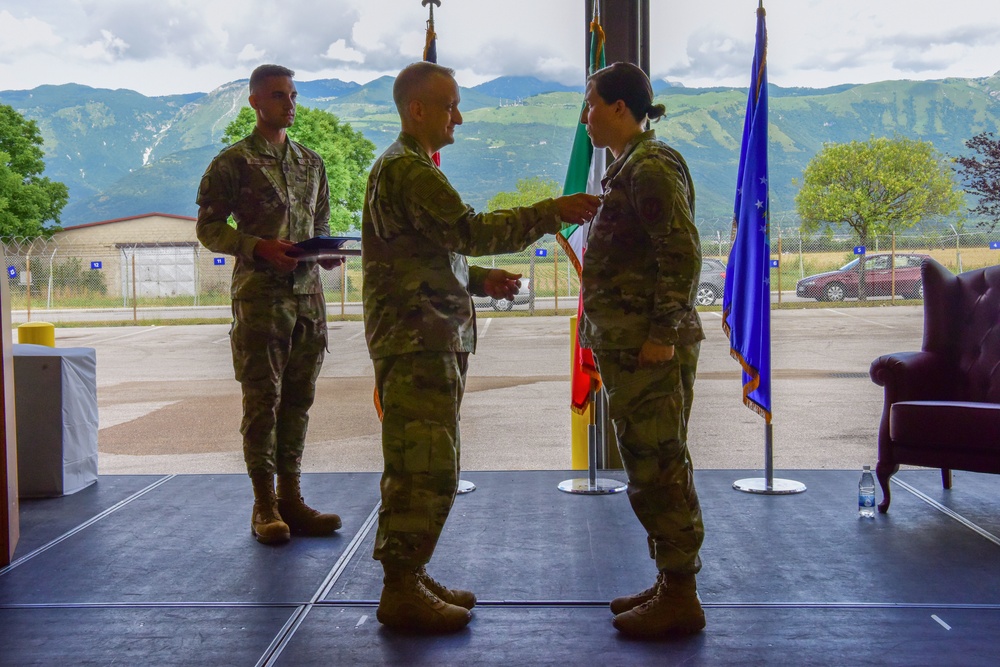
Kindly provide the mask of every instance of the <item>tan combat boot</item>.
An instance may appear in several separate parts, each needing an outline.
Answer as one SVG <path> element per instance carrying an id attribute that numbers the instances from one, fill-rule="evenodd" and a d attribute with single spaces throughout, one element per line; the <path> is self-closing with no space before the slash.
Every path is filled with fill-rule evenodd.
<path id="1" fill-rule="evenodd" d="M 386 568 L 384 584 L 376 614 L 377 621 L 388 627 L 398 630 L 428 633 L 442 633 L 455 632 L 465 627 L 472 618 L 472 614 L 468 609 L 445 602 L 429 590 L 421 581 L 416 571 Z"/>
<path id="2" fill-rule="evenodd" d="M 290 538 L 290 528 L 282 519 L 278 510 L 274 487 L 274 477 L 269 473 L 252 473 L 251 478 L 255 498 L 253 507 L 251 523 L 252 533 L 258 542 L 265 544 L 278 544 L 288 542 Z"/>
<path id="3" fill-rule="evenodd" d="M 295 534 L 310 536 L 328 536 L 341 527 L 341 519 L 337 514 L 327 513 L 321 513 L 305 504 L 300 492 L 300 476 L 296 474 L 277 474 L 277 506 L 281 516 Z"/>
<path id="4" fill-rule="evenodd" d="M 632 609 L 648 601 L 654 597 L 662 583 L 664 574 L 662 572 L 658 574 L 655 584 L 641 592 L 630 595 L 617 597 L 610 602 L 610 608 L 613 614 L 617 615 Z"/>
<path id="5" fill-rule="evenodd" d="M 679 636 L 698 632 L 705 627 L 706 620 L 697 595 L 694 575 L 680 575 L 666 574 L 653 597 L 632 609 L 616 615 L 613 620 L 613 626 L 626 636 L 637 638 L 650 638 Z"/>
<path id="6" fill-rule="evenodd" d="M 421 566 L 417 571 L 417 575 L 422 584 L 430 591 L 444 602 L 471 610 L 475 605 L 477 600 L 475 594 L 470 591 L 459 589 L 450 589 L 433 579 L 426 571 L 425 567 Z"/>

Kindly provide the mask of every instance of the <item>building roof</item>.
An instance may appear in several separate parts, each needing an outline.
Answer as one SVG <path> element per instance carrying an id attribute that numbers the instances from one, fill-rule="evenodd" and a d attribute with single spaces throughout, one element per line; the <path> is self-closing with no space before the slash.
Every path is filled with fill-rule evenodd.
<path id="1" fill-rule="evenodd" d="M 62 231 L 67 231 L 110 224 L 147 218 L 156 217 L 162 217 L 195 222 L 198 220 L 193 217 L 174 214 L 153 212 L 144 214 L 131 216 L 101 221 L 86 223 L 69 227 L 65 227 Z"/>

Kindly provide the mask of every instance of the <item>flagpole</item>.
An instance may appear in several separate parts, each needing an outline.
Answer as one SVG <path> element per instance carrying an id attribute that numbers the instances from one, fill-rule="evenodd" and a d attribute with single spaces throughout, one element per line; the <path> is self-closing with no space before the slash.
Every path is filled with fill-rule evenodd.
<path id="1" fill-rule="evenodd" d="M 601 495 L 618 493 L 626 490 L 627 485 L 616 479 L 597 477 L 598 463 L 602 469 L 608 468 L 607 399 L 605 390 L 591 378 L 588 396 L 589 404 L 586 409 L 589 419 L 587 430 L 588 458 L 588 476 L 584 478 L 574 478 L 562 481 L 556 487 L 561 491 L 572 494 Z M 593 11 L 588 13 L 585 7 L 585 16 L 590 13 L 589 22 L 591 36 L 587 72 L 591 74 L 603 65 L 604 38 L 600 26 L 600 0 L 593 0 Z M 583 135 L 590 150 L 590 169 L 591 175 L 596 167 L 595 152 L 587 135 Z M 580 359 L 574 353 L 571 365 L 579 372 Z M 587 178 L 583 188 L 576 191 L 589 191 L 588 184 L 595 179 Z M 576 346 L 577 340 L 575 327 L 572 334 L 571 346 Z M 574 150 L 581 137 L 579 130 L 574 143 Z M 602 174 L 603 168 L 598 169 L 597 182 Z M 582 258 L 574 252 L 578 263 Z M 582 265 L 575 263 L 576 269 L 580 270 Z M 571 169 L 575 157 L 571 155 Z M 582 299 L 582 284 L 579 298 Z M 578 300 L 578 311 L 581 304 Z"/>
<path id="2" fill-rule="evenodd" d="M 590 417 L 588 428 L 588 478 L 575 478 L 562 481 L 557 486 L 560 491 L 573 494 L 592 495 L 603 495 L 619 493 L 627 489 L 627 484 L 615 479 L 597 478 L 597 462 L 604 437 L 606 418 L 606 398 L 603 388 L 590 393 L 591 406 L 589 411 Z"/>
<path id="3" fill-rule="evenodd" d="M 746 239 L 756 238 L 758 222 L 745 213 L 755 208 L 757 213 L 763 212 L 763 231 L 764 246 L 759 254 L 744 253 L 743 259 L 733 268 L 740 272 L 748 262 L 752 270 L 741 276 L 759 286 L 755 312 L 764 325 L 760 330 L 766 333 L 766 358 L 751 360 L 752 345 L 748 347 L 737 345 L 733 329 L 729 329 L 734 355 L 744 363 L 744 375 L 752 374 L 749 383 L 745 376 L 744 402 L 764 417 L 764 477 L 740 479 L 733 483 L 733 489 L 754 494 L 780 495 L 802 493 L 807 487 L 798 481 L 774 478 L 773 463 L 773 437 L 771 393 L 771 363 L 772 359 L 770 269 L 770 222 L 767 177 L 767 127 L 766 36 L 764 0 L 758 0 L 756 41 L 737 188 L 737 205 L 734 214 L 734 246 L 731 250 L 731 266 L 734 253 L 739 254 L 735 241 L 739 241 L 742 248 L 749 248 Z M 724 324 L 734 305 L 733 299 L 735 272 L 730 270 L 724 297 Z M 763 193 L 744 192 L 744 187 L 763 188 Z M 752 208 L 747 204 L 754 199 L 754 193 L 759 197 Z M 764 396 L 751 397 L 755 391 L 764 391 Z"/>

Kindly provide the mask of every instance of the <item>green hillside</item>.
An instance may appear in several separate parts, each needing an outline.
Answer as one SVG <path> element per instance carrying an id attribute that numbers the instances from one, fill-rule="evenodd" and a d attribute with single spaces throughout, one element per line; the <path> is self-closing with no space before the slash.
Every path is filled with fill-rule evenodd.
<path id="1" fill-rule="evenodd" d="M 0 102 L 11 105 L 26 117 L 37 121 L 45 142 L 46 176 L 65 183 L 70 187 L 71 203 L 99 195 L 134 169 L 142 166 L 145 148 L 152 144 L 155 136 L 169 126 L 180 110 L 197 102 L 201 95 L 161 97 L 147 97 L 133 91 L 96 89 L 72 84 L 57 86 L 42 86 L 29 91 L 7 91 L 0 93 Z"/>
<path id="2" fill-rule="evenodd" d="M 9 104 L 39 124 L 46 143 L 47 175 L 70 186 L 71 198 L 62 218 L 65 226 L 153 211 L 186 215 L 196 213 L 193 199 L 201 173 L 220 148 L 224 128 L 246 102 L 245 81 L 236 81 L 205 94 L 148 98 L 132 91 L 94 89 L 78 85 L 44 86 L 28 91 L 0 91 L 0 103 Z M 1000 74 L 989 78 L 930 81 L 893 81 L 817 89 L 769 87 L 771 214 L 792 213 L 795 184 L 807 163 L 826 142 L 845 142 L 895 134 L 930 141 L 944 154 L 964 154 L 964 141 L 982 131 L 997 131 L 1000 120 Z M 456 144 L 443 151 L 443 169 L 470 204 L 479 208 L 498 191 L 513 189 L 519 178 L 539 176 L 562 182 L 582 100 L 580 92 L 564 91 L 520 96 L 517 86 L 522 83 L 526 92 L 540 89 L 537 79 L 503 81 L 504 101 L 487 93 L 491 88 L 461 89 L 464 124 L 456 131 Z M 658 135 L 681 151 L 690 164 L 698 195 L 698 218 L 709 220 L 720 230 L 728 231 L 747 91 L 733 88 L 690 89 L 667 86 L 656 99 L 667 106 L 667 118 L 654 125 Z M 382 151 L 400 131 L 391 97 L 392 78 L 384 77 L 361 86 L 330 80 L 303 83 L 300 104 L 329 110 L 365 134 Z"/>

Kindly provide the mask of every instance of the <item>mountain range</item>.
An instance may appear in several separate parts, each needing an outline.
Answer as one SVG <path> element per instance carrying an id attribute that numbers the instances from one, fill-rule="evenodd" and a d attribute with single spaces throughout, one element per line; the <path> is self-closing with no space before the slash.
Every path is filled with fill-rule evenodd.
<path id="1" fill-rule="evenodd" d="M 246 102 L 246 80 L 229 82 L 210 92 L 150 97 L 128 90 L 98 89 L 72 84 L 0 92 L 0 101 L 38 123 L 45 142 L 46 176 L 68 184 L 71 198 L 60 220 L 63 227 L 154 212 L 195 216 L 195 196 L 200 175 L 220 148 L 224 128 Z M 795 181 L 824 144 L 896 135 L 929 141 L 945 155 L 967 154 L 964 142 L 982 131 L 996 132 L 1000 123 L 1000 75 L 927 81 L 888 81 L 818 89 L 769 87 L 769 161 L 772 216 L 794 214 Z M 480 209 L 496 192 L 515 189 L 517 179 L 538 176 L 562 183 L 582 102 L 582 89 L 526 77 L 504 77 L 461 91 L 464 125 L 456 131 L 456 144 L 443 150 L 443 169 L 470 205 Z M 746 88 L 688 88 L 657 81 L 657 101 L 667 105 L 667 117 L 653 126 L 658 136 L 680 150 L 691 168 L 698 196 L 698 218 L 713 220 L 716 228 L 728 231 L 746 102 Z M 334 79 L 297 82 L 300 105 L 326 109 L 359 130 L 381 150 L 394 140 L 400 128 L 391 97 L 392 77 L 381 77 L 363 85 Z"/>

